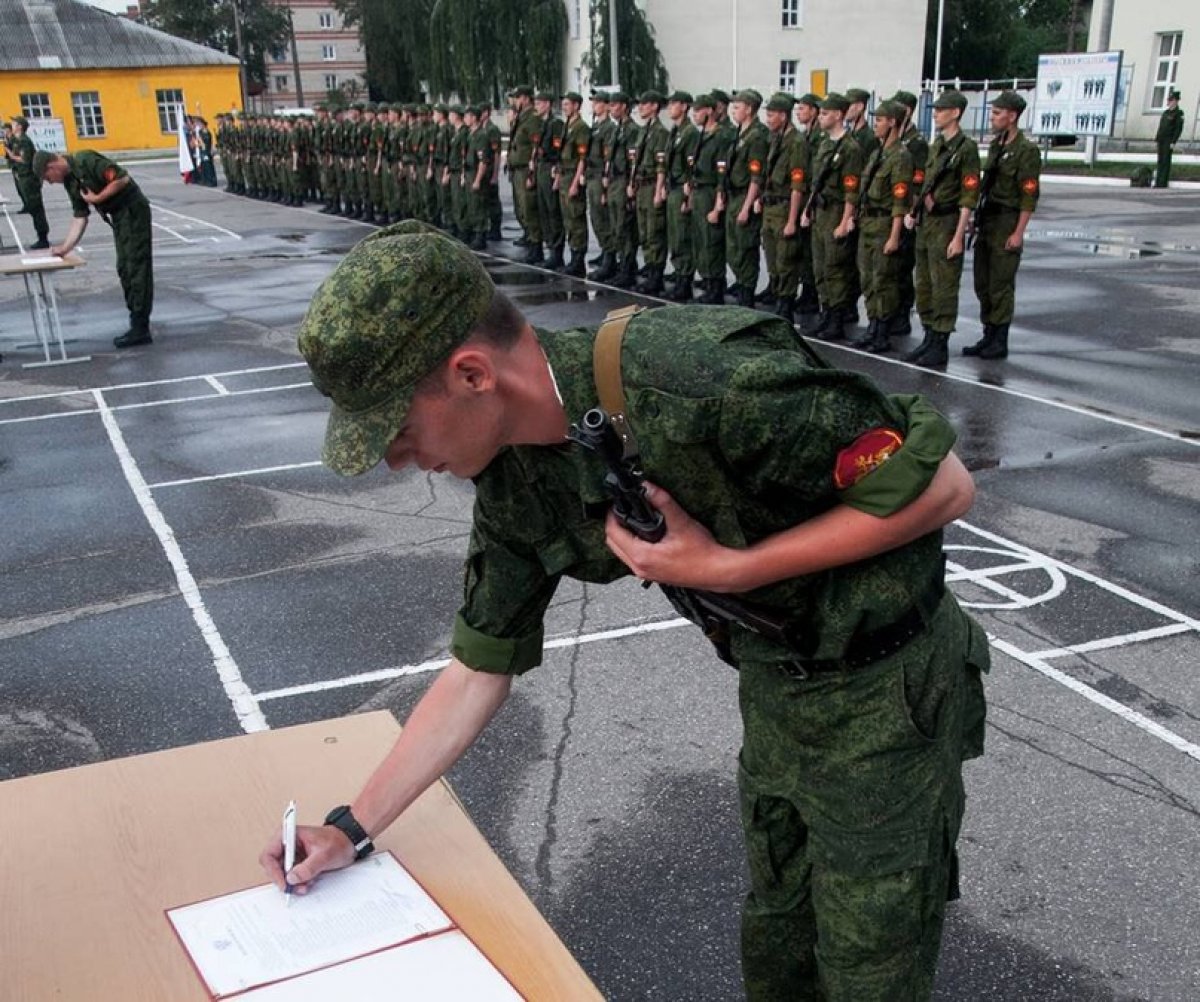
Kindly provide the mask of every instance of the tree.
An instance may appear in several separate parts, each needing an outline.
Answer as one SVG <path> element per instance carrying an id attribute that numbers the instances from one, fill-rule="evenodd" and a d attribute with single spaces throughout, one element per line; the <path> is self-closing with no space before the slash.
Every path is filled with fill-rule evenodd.
<path id="1" fill-rule="evenodd" d="M 189 40 L 236 56 L 237 50 L 233 5 L 234 0 L 143 0 L 140 19 L 143 23 L 171 35 Z M 237 0 L 241 14 L 247 84 L 265 85 L 267 77 L 266 60 L 268 54 L 287 44 L 290 39 L 290 27 L 287 8 L 276 5 L 268 0 Z"/>
<path id="2" fill-rule="evenodd" d="M 664 61 L 656 43 L 653 29 L 642 11 L 633 0 L 617 0 L 616 9 L 619 82 L 623 90 L 633 95 L 652 88 L 665 92 L 670 84 Z M 609 40 L 609 0 L 591 0 L 589 13 L 592 29 L 592 44 L 582 60 L 592 82 L 599 86 L 612 85 Z"/>

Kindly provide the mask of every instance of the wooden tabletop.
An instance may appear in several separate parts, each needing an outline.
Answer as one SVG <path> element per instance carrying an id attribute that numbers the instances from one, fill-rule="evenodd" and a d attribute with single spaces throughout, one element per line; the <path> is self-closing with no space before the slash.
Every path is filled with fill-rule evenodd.
<path id="1" fill-rule="evenodd" d="M 278 826 L 283 806 L 296 799 L 302 824 L 318 823 L 328 809 L 349 801 L 400 731 L 389 712 L 381 711 L 0 782 L 0 940 L 5 998 L 105 1000 L 202 1000 L 209 997 L 165 918 L 165 909 L 266 882 L 256 857 Z M 423 795 L 376 843 L 391 850 L 527 999 L 600 1000 L 600 994 L 478 832 L 446 785 L 438 783 Z"/>
<path id="2" fill-rule="evenodd" d="M 41 252 L 32 252 L 26 251 L 22 254 L 0 255 L 0 275 L 16 275 L 29 274 L 46 271 L 61 271 L 83 266 L 86 262 L 84 258 L 73 252 L 61 258 Z M 22 259 L 39 257 L 39 264 L 25 264 Z M 43 259 L 47 263 L 40 263 Z"/>

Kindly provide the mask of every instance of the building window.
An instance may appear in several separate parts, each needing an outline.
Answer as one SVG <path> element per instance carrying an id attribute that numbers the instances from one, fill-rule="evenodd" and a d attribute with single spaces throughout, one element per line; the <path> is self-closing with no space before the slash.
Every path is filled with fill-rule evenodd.
<path id="1" fill-rule="evenodd" d="M 801 27 L 801 0 L 782 0 L 782 27 L 786 29 L 789 28 L 797 28 Z"/>
<path id="2" fill-rule="evenodd" d="M 183 89 L 160 89 L 155 91 L 160 131 L 164 134 L 173 134 L 178 131 L 180 111 L 185 105 Z"/>
<path id="3" fill-rule="evenodd" d="M 102 137 L 106 134 L 101 106 L 98 92 L 72 92 L 71 96 L 76 133 L 81 138 Z"/>
<path id="4" fill-rule="evenodd" d="M 797 86 L 798 66 L 798 60 L 780 60 L 780 76 L 779 89 L 784 92 L 790 94 L 795 94 Z"/>
<path id="5" fill-rule="evenodd" d="M 27 119 L 40 118 L 51 118 L 51 109 L 49 95 L 45 93 L 24 93 L 19 95 L 22 113 Z"/>
<path id="6" fill-rule="evenodd" d="M 1176 85 L 1183 32 L 1161 33 L 1156 36 L 1155 73 L 1151 99 L 1151 110 L 1165 110 L 1167 95 Z"/>
<path id="7" fill-rule="evenodd" d="M 322 59 L 326 61 L 332 61 L 336 60 L 336 47 L 333 45 L 322 45 Z"/>
<path id="8" fill-rule="evenodd" d="M 324 85 L 326 90 L 330 91 L 338 89 L 338 77 L 334 74 L 326 74 L 324 77 Z"/>
<path id="9" fill-rule="evenodd" d="M 275 91 L 281 93 L 287 91 L 288 87 L 288 77 L 285 75 L 277 75 L 274 77 Z"/>
<path id="10" fill-rule="evenodd" d="M 270 59 L 274 62 L 284 62 L 288 57 L 287 49 L 284 46 L 280 45 L 270 49 Z"/>
<path id="11" fill-rule="evenodd" d="M 325 29 L 331 29 L 333 26 L 333 22 L 332 13 L 328 12 L 321 12 L 318 16 L 318 23 L 320 28 Z"/>

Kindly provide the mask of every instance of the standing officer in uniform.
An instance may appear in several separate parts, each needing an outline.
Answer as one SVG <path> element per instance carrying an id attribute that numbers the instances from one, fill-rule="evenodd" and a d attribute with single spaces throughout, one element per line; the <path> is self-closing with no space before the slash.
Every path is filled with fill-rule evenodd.
<path id="1" fill-rule="evenodd" d="M 814 266 L 811 227 L 801 226 L 796 237 L 799 249 L 800 294 L 795 303 L 795 312 L 804 317 L 817 313 L 820 307 Z M 813 179 L 811 167 L 815 160 L 822 136 L 818 124 L 821 98 L 811 92 L 798 98 L 795 107 L 796 125 L 804 130 L 800 134 L 800 141 L 804 148 L 804 160 L 807 165 L 806 189 Z"/>
<path id="2" fill-rule="evenodd" d="M 901 291 L 899 274 L 903 261 L 900 252 L 903 235 L 903 221 L 911 206 L 912 162 L 908 151 L 899 140 L 907 110 L 897 102 L 884 101 L 874 111 L 876 144 L 864 168 L 858 211 L 859 236 L 857 262 L 869 323 L 867 334 L 851 341 L 851 346 L 877 355 L 889 351 L 891 331 L 901 314 Z"/>
<path id="3" fill-rule="evenodd" d="M 448 185 L 448 229 L 451 235 L 464 241 L 463 206 L 464 199 L 463 180 L 466 152 L 466 142 L 469 132 L 463 121 L 463 106 L 454 105 L 449 108 L 448 115 L 452 133 L 448 149 L 447 164 L 444 183 Z"/>
<path id="4" fill-rule="evenodd" d="M 771 137 L 767 158 L 762 203 L 762 237 L 770 283 L 769 290 L 774 298 L 774 312 L 791 324 L 795 322 L 794 312 L 796 293 L 800 278 L 800 215 L 804 203 L 809 166 L 807 147 L 792 123 L 793 97 L 777 92 L 768 102 L 766 112 Z"/>
<path id="5" fill-rule="evenodd" d="M 668 99 L 668 117 L 672 124 L 668 137 L 666 168 L 665 172 L 667 237 L 668 251 L 673 269 L 672 286 L 668 298 L 675 302 L 689 302 L 693 297 L 693 282 L 695 270 L 692 236 L 692 207 L 688 183 L 700 134 L 688 116 L 694 97 L 686 91 L 675 91 Z"/>
<path id="6" fill-rule="evenodd" d="M 639 97 L 639 115 L 643 122 L 626 194 L 636 205 L 637 230 L 645 267 L 645 277 L 637 286 L 637 291 L 650 295 L 661 295 L 664 289 L 663 278 L 666 260 L 666 163 L 669 134 L 659 118 L 665 99 L 661 93 L 649 89 Z"/>
<path id="7" fill-rule="evenodd" d="M 975 291 L 980 303 L 983 338 L 973 345 L 962 347 L 963 354 L 993 360 L 1007 358 L 1008 333 L 1015 306 L 1015 281 L 1021 258 L 1025 231 L 1038 202 L 1041 158 L 1038 146 L 1026 137 L 1018 126 L 1019 118 L 1026 106 L 1025 100 L 1014 91 L 1005 90 L 992 103 L 990 115 L 993 137 L 985 167 L 984 182 L 989 197 L 980 208 L 974 252 L 973 270 Z"/>
<path id="8" fill-rule="evenodd" d="M 487 188 L 493 165 L 493 153 L 487 132 L 480 120 L 480 109 L 475 105 L 465 107 L 464 119 L 469 131 L 467 139 L 466 172 L 467 196 L 467 235 L 463 239 L 472 250 L 483 251 L 487 249 L 486 235 L 488 227 Z"/>
<path id="9" fill-rule="evenodd" d="M 594 281 L 603 282 L 613 277 L 617 269 L 617 248 L 613 235 L 605 185 L 605 172 L 611 150 L 615 126 L 609 115 L 609 96 L 605 91 L 593 90 L 591 94 L 593 117 L 586 160 L 588 207 L 588 217 L 601 252 L 599 258 L 592 261 L 597 267 L 588 277 Z"/>
<path id="10" fill-rule="evenodd" d="M 610 279 L 611 284 L 620 288 L 633 288 L 637 277 L 637 249 L 638 245 L 637 216 L 632 200 L 628 196 L 628 189 L 633 173 L 632 166 L 636 161 L 640 130 L 629 114 L 629 98 L 624 92 L 616 91 L 610 97 L 610 109 L 615 125 L 612 150 L 607 169 L 608 184 L 606 189 L 611 226 L 619 257 L 618 270 Z"/>
<path id="11" fill-rule="evenodd" d="M 1167 107 L 1162 114 L 1156 135 L 1157 162 L 1155 188 L 1165 188 L 1169 186 L 1172 158 L 1174 147 L 1182 135 L 1184 120 L 1184 112 L 1179 108 L 1180 92 L 1170 88 L 1167 98 Z"/>
<path id="12" fill-rule="evenodd" d="M 914 193 L 920 190 L 924 182 L 929 145 L 923 133 L 916 127 L 915 116 L 919 101 L 916 95 L 908 91 L 898 90 L 890 100 L 901 105 L 907 111 L 901 129 L 900 142 L 909 153 L 913 166 L 912 189 Z M 916 241 L 910 237 L 901 240 L 899 277 L 901 294 L 900 315 L 889 331 L 892 336 L 903 336 L 911 333 L 911 312 L 915 303 L 914 271 L 916 260 Z"/>
<path id="13" fill-rule="evenodd" d="M 516 116 L 511 132 L 507 163 L 512 185 L 514 211 L 523 232 L 516 245 L 528 248 L 523 263 L 539 264 L 544 260 L 542 248 L 542 231 L 538 214 L 534 181 L 530 175 L 530 163 L 533 156 L 534 137 L 540 135 L 540 123 L 532 106 L 533 90 L 525 85 L 519 85 L 509 92 L 510 104 Z"/>
<path id="14" fill-rule="evenodd" d="M 621 332 L 606 324 L 620 369 L 596 372 L 593 331 L 538 332 L 494 287 L 484 267 L 459 243 L 403 225 L 360 242 L 317 292 L 298 336 L 316 385 L 334 401 L 322 456 L 341 475 L 362 474 L 383 460 L 395 471 L 413 465 L 475 480 L 475 515 L 463 599 L 450 642 L 451 662 L 418 703 L 392 750 L 353 801 L 297 832 L 298 862 L 285 876 L 278 830 L 259 859 L 275 884 L 305 893 L 319 873 L 349 865 L 477 739 L 521 676 L 542 661 L 544 615 L 563 577 L 605 583 L 630 574 L 670 586 L 719 590 L 731 604 L 753 606 L 782 626 L 770 636 L 725 619 L 709 635 L 737 668 L 744 736 L 739 762 L 739 788 L 751 883 L 742 923 L 743 975 L 751 1002 L 789 998 L 857 1002 L 930 998 L 946 900 L 957 892 L 955 846 L 964 809 L 962 760 L 982 753 L 987 638 L 943 586 L 942 526 L 966 512 L 974 495 L 970 476 L 951 451 L 954 431 L 921 397 L 888 397 L 863 376 L 833 369 L 798 345 L 790 325 L 752 311 L 682 306 L 641 312 Z M 569 424 L 613 391 L 620 393 L 648 480 L 645 503 L 664 518 L 665 538 L 645 543 L 585 499 L 603 498 L 604 463 L 568 438 Z"/>
<path id="15" fill-rule="evenodd" d="M 571 255 L 569 263 L 560 266 L 558 270 L 565 275 L 581 278 L 586 277 L 586 258 L 588 238 L 587 219 L 587 157 L 590 145 L 591 131 L 580 115 L 583 99 L 577 92 L 569 92 L 562 97 L 565 135 L 562 144 L 559 173 L 557 181 L 561 206 L 561 214 Z"/>
<path id="16" fill-rule="evenodd" d="M 492 154 L 491 172 L 487 189 L 487 197 L 489 226 L 486 236 L 487 241 L 499 242 L 502 238 L 501 232 L 503 213 L 499 190 L 499 183 L 501 162 L 502 138 L 499 128 L 492 120 L 490 102 L 484 101 L 479 104 L 480 122 L 487 134 Z"/>
<path id="17" fill-rule="evenodd" d="M 3 133 L 1 140 L 5 147 L 5 162 L 8 167 L 23 207 L 18 211 L 22 214 L 28 214 L 28 208 L 24 202 L 24 198 L 19 185 L 16 185 L 16 161 L 13 156 L 14 133 L 13 124 L 6 120 L 1 122 Z"/>
<path id="18" fill-rule="evenodd" d="M 698 300 L 704 304 L 723 304 L 726 284 L 725 228 L 718 202 L 719 190 L 726 176 L 729 145 L 726 134 L 716 116 L 716 103 L 712 95 L 697 96 L 693 109 L 693 121 L 699 131 L 694 160 L 691 165 L 687 193 L 691 207 L 692 241 L 696 265 L 704 291 Z"/>
<path id="19" fill-rule="evenodd" d="M 731 106 L 732 118 L 737 127 L 737 137 L 730 152 L 725 189 L 718 197 L 718 209 L 725 212 L 726 238 L 726 258 L 735 278 L 739 306 L 754 307 L 760 264 L 760 238 L 763 218 L 757 208 L 770 141 L 769 132 L 757 116 L 762 96 L 755 90 L 741 90 L 735 97 Z"/>
<path id="20" fill-rule="evenodd" d="M 966 230 L 972 213 L 978 203 L 980 180 L 980 162 L 977 144 L 961 130 L 960 119 L 968 103 L 966 97 L 957 91 L 946 90 L 933 103 L 934 124 L 939 132 L 930 148 L 923 186 L 917 196 L 922 218 L 917 232 L 916 301 L 924 332 L 922 344 L 903 357 L 905 361 L 929 368 L 944 367 L 948 360 L 948 340 L 956 325 Z M 911 214 L 906 220 L 906 227 L 915 221 Z"/>
<path id="21" fill-rule="evenodd" d="M 40 151 L 33 156 L 32 171 L 39 182 L 64 184 L 73 209 L 74 217 L 66 239 L 50 249 L 56 256 L 64 257 L 76 247 L 87 228 L 90 211 L 93 207 L 113 228 L 116 251 L 116 265 L 130 317 L 130 330 L 114 339 L 115 347 L 122 348 L 152 343 L 149 321 L 153 303 L 151 212 L 149 204 L 137 185 L 122 166 L 95 151 L 81 150 L 68 157 Z"/>
<path id="22" fill-rule="evenodd" d="M 37 239 L 28 249 L 38 250 L 51 247 L 48 240 L 49 227 L 41 194 L 42 181 L 32 167 L 37 150 L 31 138 L 27 135 L 28 121 L 22 114 L 12 118 L 13 128 L 11 142 L 5 144 L 13 162 L 14 178 L 24 209 L 31 217 Z"/>
<path id="23" fill-rule="evenodd" d="M 563 246 L 564 238 L 562 213 L 557 188 L 561 156 L 565 133 L 564 123 L 553 112 L 554 95 L 546 90 L 535 95 L 534 107 L 539 125 L 534 137 L 535 141 L 532 170 L 536 177 L 536 204 L 543 239 L 550 252 L 546 267 L 556 269 L 563 265 Z"/>
<path id="24" fill-rule="evenodd" d="M 863 151 L 863 163 L 879 144 L 874 131 L 868 119 L 867 106 L 870 101 L 870 92 L 860 88 L 851 88 L 845 91 L 845 96 L 849 103 L 849 107 L 845 117 L 845 127 L 859 144 Z"/>
<path id="25" fill-rule="evenodd" d="M 835 341 L 845 338 L 844 324 L 856 315 L 855 300 L 858 290 L 855 244 L 849 239 L 855 228 L 854 217 L 858 201 L 862 168 L 862 148 L 845 127 L 844 118 L 849 103 L 843 94 L 831 93 L 821 102 L 819 121 L 822 138 L 811 167 L 810 206 L 801 218 L 801 226 L 811 227 L 815 272 L 820 304 L 820 318 L 812 333 L 821 340 Z"/>

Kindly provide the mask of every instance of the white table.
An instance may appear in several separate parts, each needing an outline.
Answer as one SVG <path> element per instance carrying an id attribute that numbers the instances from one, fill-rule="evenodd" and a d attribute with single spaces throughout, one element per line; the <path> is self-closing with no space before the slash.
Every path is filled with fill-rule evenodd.
<path id="1" fill-rule="evenodd" d="M 74 269 L 85 264 L 84 259 L 73 253 L 61 258 L 53 256 L 28 256 L 10 255 L 0 256 L 0 276 L 19 276 L 23 279 L 35 330 L 44 353 L 44 361 L 25 363 L 22 368 L 53 366 L 88 361 L 92 356 L 68 357 L 63 337 L 53 282 L 55 272 Z M 52 356 L 51 339 L 57 341 L 58 359 Z"/>

